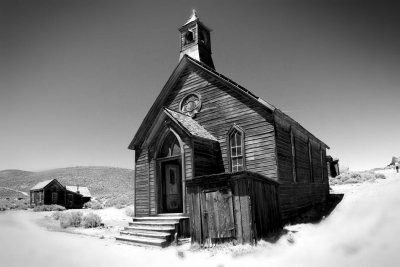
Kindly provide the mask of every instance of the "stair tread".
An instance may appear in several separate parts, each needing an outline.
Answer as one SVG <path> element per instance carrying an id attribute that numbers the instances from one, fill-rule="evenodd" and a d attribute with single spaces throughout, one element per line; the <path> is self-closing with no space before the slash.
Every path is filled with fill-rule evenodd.
<path id="1" fill-rule="evenodd" d="M 147 237 L 129 236 L 117 236 L 116 239 L 121 241 L 125 241 L 141 243 L 148 244 L 157 245 L 161 246 L 166 244 L 168 242 L 165 240 L 163 240 L 155 238 Z"/>
<path id="2" fill-rule="evenodd" d="M 156 216 L 138 217 L 133 217 L 133 220 L 152 220 L 158 221 L 167 220 L 176 220 L 189 219 L 189 217 L 187 216 L 167 216 L 163 215 L 165 216 Z"/>
<path id="3" fill-rule="evenodd" d="M 134 235 L 152 236 L 155 237 L 166 237 L 171 236 L 171 233 L 160 232 L 152 231 L 137 230 L 133 230 L 129 231 L 124 230 L 120 232 L 121 234 Z"/>
<path id="4" fill-rule="evenodd" d="M 125 230 L 135 229 L 140 230 L 140 229 L 142 230 L 165 231 L 174 231 L 175 229 L 175 227 L 168 226 L 152 225 L 147 225 L 149 226 L 143 225 L 130 225 L 132 226 L 125 227 Z"/>
<path id="5" fill-rule="evenodd" d="M 175 222 L 163 221 L 159 222 L 161 221 L 134 221 L 129 223 L 131 225 L 175 225 L 179 223 L 180 222 Z"/>

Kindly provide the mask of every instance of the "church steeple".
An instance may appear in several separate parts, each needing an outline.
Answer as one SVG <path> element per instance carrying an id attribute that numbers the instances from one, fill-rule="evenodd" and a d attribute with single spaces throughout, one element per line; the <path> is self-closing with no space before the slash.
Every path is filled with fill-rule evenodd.
<path id="1" fill-rule="evenodd" d="M 215 69 L 213 61 L 211 55 L 211 45 L 210 34 L 211 30 L 206 27 L 200 20 L 195 10 L 194 9 L 192 14 L 188 21 L 181 27 L 179 29 L 181 36 L 181 43 L 180 60 L 185 54 L 205 64 L 214 69 Z"/>

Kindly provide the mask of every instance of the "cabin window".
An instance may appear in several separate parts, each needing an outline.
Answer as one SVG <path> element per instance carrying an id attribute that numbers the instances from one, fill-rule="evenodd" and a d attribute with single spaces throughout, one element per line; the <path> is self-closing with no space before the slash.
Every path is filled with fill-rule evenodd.
<path id="1" fill-rule="evenodd" d="M 181 149 L 179 143 L 179 142 L 173 133 L 171 132 L 165 139 L 160 151 L 159 158 L 169 157 L 176 156 L 181 154 Z"/>
<path id="2" fill-rule="evenodd" d="M 295 141 L 295 137 L 292 129 L 290 129 L 291 148 L 292 152 L 292 168 L 293 178 L 293 182 L 297 182 L 296 162 L 296 156 Z"/>
<path id="3" fill-rule="evenodd" d="M 239 127 L 235 125 L 229 132 L 228 136 L 229 150 L 230 166 L 231 172 L 235 172 L 244 170 L 245 168 L 244 155 L 244 133 Z"/>

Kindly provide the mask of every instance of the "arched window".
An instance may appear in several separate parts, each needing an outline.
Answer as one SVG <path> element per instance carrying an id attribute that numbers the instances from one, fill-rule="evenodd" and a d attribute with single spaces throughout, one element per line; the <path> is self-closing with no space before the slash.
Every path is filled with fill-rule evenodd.
<path id="1" fill-rule="evenodd" d="M 171 131 L 165 139 L 162 146 L 158 157 L 160 158 L 176 156 L 181 154 L 181 151 L 179 143 L 177 139 L 173 133 Z"/>
<path id="2" fill-rule="evenodd" d="M 231 129 L 228 134 L 229 159 L 230 163 L 230 171 L 233 172 L 241 171 L 245 169 L 244 148 L 244 134 L 243 130 L 239 127 L 235 125 L 231 128 Z"/>

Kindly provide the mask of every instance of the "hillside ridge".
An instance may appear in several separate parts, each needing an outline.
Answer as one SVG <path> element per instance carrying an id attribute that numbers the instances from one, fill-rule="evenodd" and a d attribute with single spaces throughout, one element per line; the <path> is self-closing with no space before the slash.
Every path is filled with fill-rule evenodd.
<path id="1" fill-rule="evenodd" d="M 105 199 L 125 198 L 128 200 L 133 199 L 134 182 L 134 170 L 130 169 L 108 166 L 77 166 L 73 167 L 66 167 L 35 172 L 15 169 L 0 170 L 0 187 L 7 188 L 17 191 L 29 193 L 30 188 L 39 182 L 46 180 L 56 179 L 64 185 L 78 185 L 88 187 L 92 195 L 98 199 Z M 10 193 L 6 195 L 0 191 L 0 198 L 10 197 L 9 198 L 15 197 Z M 16 191 L 16 197 L 22 197 Z"/>

